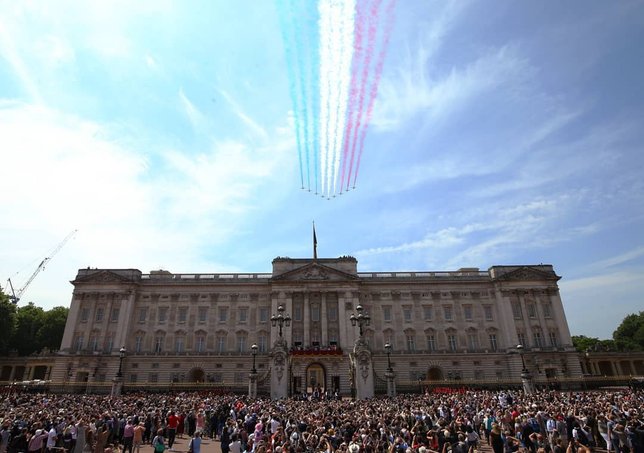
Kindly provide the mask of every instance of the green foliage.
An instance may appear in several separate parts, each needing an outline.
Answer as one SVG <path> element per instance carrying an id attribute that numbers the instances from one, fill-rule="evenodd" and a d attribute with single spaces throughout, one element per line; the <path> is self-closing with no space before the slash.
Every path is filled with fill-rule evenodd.
<path id="1" fill-rule="evenodd" d="M 43 317 L 44 322 L 36 334 L 36 339 L 38 344 L 41 349 L 46 347 L 51 350 L 56 350 L 60 348 L 64 332 L 67 317 L 69 309 L 63 307 L 55 307 L 50 310 L 45 312 Z"/>
<path id="2" fill-rule="evenodd" d="M 639 314 L 631 314 L 625 317 L 622 322 L 613 333 L 613 338 L 619 349 L 625 351 L 640 351 L 644 350 L 644 312 L 640 311 Z"/>
<path id="3" fill-rule="evenodd" d="M 612 340 L 601 340 L 595 337 L 589 337 L 582 335 L 577 336 L 572 336 L 572 340 L 573 344 L 577 351 L 581 352 L 590 351 L 613 351 L 617 349 L 616 343 Z"/>
<path id="4" fill-rule="evenodd" d="M 14 349 L 20 355 L 28 355 L 39 352 L 44 348 L 56 350 L 60 347 L 68 313 L 68 309 L 64 307 L 56 307 L 46 311 L 32 303 L 22 306 L 17 306 L 11 302 L 8 296 L 0 290 L 0 336 L 0 355 L 6 355 Z"/>
<path id="5" fill-rule="evenodd" d="M 8 296 L 2 292 L 1 287 L 0 289 L 0 355 L 5 355 L 9 352 L 10 346 L 10 341 L 13 334 L 15 325 L 16 309 L 15 305 L 10 300 Z"/>

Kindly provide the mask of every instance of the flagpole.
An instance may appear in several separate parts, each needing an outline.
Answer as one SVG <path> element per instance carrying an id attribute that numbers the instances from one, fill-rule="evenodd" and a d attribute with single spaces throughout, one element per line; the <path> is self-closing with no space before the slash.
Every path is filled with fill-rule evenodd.
<path id="1" fill-rule="evenodd" d="M 313 259 L 316 260 L 317 260 L 317 241 L 315 229 L 315 224 L 313 220 Z"/>

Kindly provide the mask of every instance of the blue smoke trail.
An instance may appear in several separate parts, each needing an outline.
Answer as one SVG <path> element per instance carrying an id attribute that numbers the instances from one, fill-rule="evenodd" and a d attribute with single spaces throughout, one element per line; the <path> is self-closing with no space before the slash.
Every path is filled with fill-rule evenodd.
<path id="1" fill-rule="evenodd" d="M 296 77 L 298 81 L 299 101 L 299 113 L 302 125 L 303 141 L 303 145 L 306 161 L 306 173 L 307 187 L 310 191 L 310 154 L 311 140 L 309 132 L 309 125 L 311 116 L 309 110 L 309 95 L 310 87 L 308 83 L 308 69 L 310 65 L 310 59 L 307 53 L 308 35 L 302 31 L 302 23 L 306 13 L 307 3 L 298 3 L 305 8 L 303 12 L 300 8 L 296 10 L 297 6 L 295 0 L 290 0 L 289 6 L 293 19 L 293 26 L 295 49 L 295 55 Z"/>
<path id="2" fill-rule="evenodd" d="M 292 24 L 294 21 L 293 12 L 285 0 L 277 0 L 275 2 L 281 30 L 285 53 L 285 57 L 289 82 L 289 93 L 293 107 L 294 117 L 294 122 L 299 162 L 301 185 L 304 189 L 304 177 L 302 153 L 302 132 L 300 124 L 299 111 L 299 104 L 297 94 L 297 81 L 295 71 L 293 66 L 294 62 L 293 53 L 291 47 L 292 38 L 297 40 L 297 36 L 293 36 L 293 29 Z"/>

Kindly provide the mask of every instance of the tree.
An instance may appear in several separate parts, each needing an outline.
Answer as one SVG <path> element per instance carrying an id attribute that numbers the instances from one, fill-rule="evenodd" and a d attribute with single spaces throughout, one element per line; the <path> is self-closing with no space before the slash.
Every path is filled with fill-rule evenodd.
<path id="1" fill-rule="evenodd" d="M 644 350 L 644 312 L 640 310 L 639 314 L 631 314 L 625 317 L 621 323 L 613 333 L 613 338 L 619 349 L 626 351 L 639 351 Z"/>
<path id="2" fill-rule="evenodd" d="M 64 307 L 55 307 L 43 313 L 43 324 L 36 333 L 36 338 L 39 349 L 47 348 L 51 350 L 59 350 L 63 336 L 69 309 Z"/>
<path id="3" fill-rule="evenodd" d="M 582 335 L 577 336 L 572 336 L 572 340 L 573 344 L 577 351 L 582 352 L 589 351 L 613 351 L 617 349 L 616 345 L 614 341 L 609 339 L 605 340 L 601 340 L 595 337 L 589 337 Z"/>
<path id="4" fill-rule="evenodd" d="M 5 294 L 0 287 L 0 355 L 7 355 L 10 349 L 11 340 L 14 331 L 16 314 L 16 307 L 10 300 L 8 295 Z"/>
<path id="5" fill-rule="evenodd" d="M 39 330 L 44 324 L 44 310 L 31 302 L 28 304 L 17 308 L 14 334 L 11 343 L 11 347 L 19 352 L 17 353 L 22 356 L 31 354 L 40 350 L 36 335 Z"/>

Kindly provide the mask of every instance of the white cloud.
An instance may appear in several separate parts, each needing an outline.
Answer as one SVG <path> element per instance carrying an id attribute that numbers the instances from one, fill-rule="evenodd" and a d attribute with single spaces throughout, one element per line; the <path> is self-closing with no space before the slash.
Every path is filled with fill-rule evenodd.
<path id="1" fill-rule="evenodd" d="M 268 135 L 264 127 L 263 127 L 256 121 L 247 114 L 244 111 L 237 101 L 226 91 L 220 89 L 219 92 L 224 98 L 232 108 L 236 116 L 251 130 L 260 138 L 264 140 L 268 138 Z"/>
<path id="2" fill-rule="evenodd" d="M 422 57 L 413 62 L 411 67 L 403 63 L 394 76 L 382 80 L 372 124 L 382 130 L 393 130 L 406 123 L 416 115 L 421 113 L 426 116 L 427 120 L 435 123 L 442 121 L 463 107 L 469 100 L 480 94 L 507 84 L 511 80 L 528 77 L 530 69 L 526 61 L 520 57 L 515 48 L 504 46 L 494 51 L 485 54 L 462 69 L 454 68 L 443 78 L 433 80 L 426 75 L 425 66 L 429 63 Z M 418 55 L 426 54 L 421 48 Z"/>
<path id="3" fill-rule="evenodd" d="M 225 264 L 216 264 L 206 257 L 204 246 L 211 248 L 228 243 L 262 201 L 254 195 L 261 189 L 267 197 L 272 196 L 271 180 L 276 168 L 284 168 L 292 148 L 291 138 L 278 135 L 263 146 L 251 148 L 243 143 L 231 142 L 218 143 L 196 155 L 189 155 L 179 150 L 168 150 L 161 154 L 162 164 L 151 167 L 134 143 L 124 145 L 108 126 L 42 107 L 4 101 L 0 105 L 0 136 L 2 140 L 4 177 L 0 179 L 0 193 L 5 194 L 5 215 L 0 236 L 0 275 L 10 277 L 21 271 L 14 281 L 20 286 L 40 259 L 72 229 L 78 228 L 79 232 L 29 289 L 27 300 L 36 299 L 40 305 L 66 304 L 70 293 L 67 282 L 81 266 L 122 267 L 123 263 L 146 271 L 170 263 L 175 270 L 227 269 Z"/>

